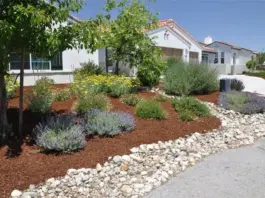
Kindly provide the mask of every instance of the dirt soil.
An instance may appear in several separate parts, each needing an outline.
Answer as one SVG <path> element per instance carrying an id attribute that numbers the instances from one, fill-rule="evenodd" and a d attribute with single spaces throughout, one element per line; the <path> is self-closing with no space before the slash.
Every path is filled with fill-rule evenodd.
<path id="1" fill-rule="evenodd" d="M 21 154 L 14 158 L 8 158 L 6 154 L 8 150 L 6 146 L 0 149 L 0 197 L 8 197 L 13 189 L 25 189 L 31 184 L 37 184 L 44 181 L 49 178 L 61 176 L 65 175 L 68 169 L 73 168 L 85 168 L 95 167 L 97 163 L 103 163 L 107 160 L 109 156 L 128 154 L 131 148 L 143 144 L 155 143 L 159 141 L 165 141 L 175 139 L 196 132 L 202 133 L 220 127 L 220 120 L 215 117 L 202 118 L 192 122 L 183 122 L 178 119 L 178 115 L 174 110 L 169 102 L 162 103 L 162 105 L 168 113 L 168 119 L 160 121 L 154 120 L 144 120 L 135 116 L 136 126 L 135 130 L 129 133 L 125 133 L 112 138 L 107 138 L 97 137 L 88 140 L 86 147 L 82 151 L 67 155 L 59 155 L 39 153 L 36 146 L 23 143 Z M 24 130 L 30 134 L 32 130 L 38 122 L 42 120 L 42 115 L 33 114 L 25 109 L 24 116 Z M 9 101 L 9 107 L 8 114 L 9 124 L 11 122 L 15 131 L 18 121 L 18 98 L 17 95 Z M 59 113 L 70 112 L 75 99 L 71 99 L 63 102 L 53 102 L 51 111 Z M 112 99 L 113 111 L 121 111 L 133 113 L 135 115 L 135 108 L 122 103 L 117 99 Z M 198 96 L 198 98 L 205 101 L 216 102 L 218 93 L 214 93 L 209 95 Z M 153 97 L 155 93 L 143 92 L 140 95 L 147 98 Z M 25 88 L 25 93 L 31 88 Z M 65 87 L 64 85 L 60 85 L 59 88 Z"/>

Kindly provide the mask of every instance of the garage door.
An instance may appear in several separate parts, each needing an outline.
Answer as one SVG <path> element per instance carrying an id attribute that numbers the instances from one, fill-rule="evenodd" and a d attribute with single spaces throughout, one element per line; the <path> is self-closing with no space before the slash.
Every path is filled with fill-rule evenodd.
<path id="1" fill-rule="evenodd" d="M 199 63 L 199 53 L 197 52 L 189 52 L 189 62 L 192 63 Z"/>
<path id="2" fill-rule="evenodd" d="M 182 58 L 182 54 L 183 50 L 174 48 L 162 48 L 163 56 L 166 57 L 173 57 Z"/>

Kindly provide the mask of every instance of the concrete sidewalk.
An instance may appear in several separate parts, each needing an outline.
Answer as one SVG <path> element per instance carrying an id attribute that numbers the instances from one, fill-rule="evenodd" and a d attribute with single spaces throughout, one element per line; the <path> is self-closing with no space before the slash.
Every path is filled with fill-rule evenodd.
<path id="1" fill-rule="evenodd" d="M 181 173 L 164 185 L 156 189 L 144 198 L 265 198 L 265 139 L 259 141 L 253 146 L 241 148 L 234 150 L 228 150 L 228 151 L 210 156 L 195 166 L 187 169 L 185 172 Z"/>

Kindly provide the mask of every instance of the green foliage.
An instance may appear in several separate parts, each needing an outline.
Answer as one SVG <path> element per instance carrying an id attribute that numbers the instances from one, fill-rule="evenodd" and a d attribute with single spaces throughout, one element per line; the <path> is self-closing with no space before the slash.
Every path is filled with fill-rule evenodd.
<path id="1" fill-rule="evenodd" d="M 89 62 L 82 63 L 80 64 L 81 66 L 82 67 L 74 70 L 74 75 L 75 75 L 79 74 L 84 76 L 97 75 L 102 74 L 103 72 L 102 68 L 101 68 L 92 61 L 87 61 Z"/>
<path id="2" fill-rule="evenodd" d="M 160 102 L 167 102 L 168 100 L 169 99 L 165 96 L 161 95 L 156 95 L 154 98 L 155 101 Z"/>
<path id="3" fill-rule="evenodd" d="M 147 119 L 153 119 L 162 120 L 167 118 L 167 114 L 166 112 L 159 103 L 153 100 L 141 100 L 136 106 L 136 115 L 142 118 Z"/>
<path id="4" fill-rule="evenodd" d="M 246 63 L 246 67 L 250 70 L 254 70 L 255 69 L 257 65 L 257 61 L 255 60 L 250 60 Z"/>
<path id="5" fill-rule="evenodd" d="M 109 87 L 110 88 L 109 95 L 113 97 L 118 98 L 125 94 L 127 94 L 131 92 L 131 89 L 127 86 L 121 85 L 123 84 L 114 84 Z"/>
<path id="6" fill-rule="evenodd" d="M 81 125 L 77 125 L 74 120 L 74 117 L 70 115 L 64 115 L 57 117 L 50 117 L 44 122 L 37 125 L 33 132 L 34 132 L 36 136 L 35 140 L 37 145 L 42 148 L 44 152 L 58 152 L 69 153 L 83 148 L 86 143 L 85 139 L 85 135 L 83 132 L 83 128 Z"/>
<path id="7" fill-rule="evenodd" d="M 53 93 L 54 97 L 54 101 L 65 101 L 70 99 L 70 94 L 71 96 L 70 90 L 67 88 L 63 89 L 56 89 Z"/>
<path id="8" fill-rule="evenodd" d="M 172 102 L 172 104 L 176 111 L 180 114 L 180 119 L 182 117 L 187 118 L 185 117 L 193 116 L 193 120 L 196 116 L 200 117 L 204 117 L 212 115 L 211 114 L 209 108 L 204 104 L 203 104 L 194 98 L 192 97 L 185 97 L 178 99 L 179 98 L 175 98 Z"/>
<path id="9" fill-rule="evenodd" d="M 178 114 L 180 114 L 180 118 L 179 116 L 180 120 L 184 121 L 188 121 L 189 122 L 194 120 L 194 114 L 190 111 L 182 111 Z"/>
<path id="10" fill-rule="evenodd" d="M 244 83 L 240 80 L 236 79 L 232 79 L 231 82 L 231 90 L 239 91 L 243 91 L 245 88 Z"/>
<path id="11" fill-rule="evenodd" d="M 53 100 L 52 89 L 51 89 L 54 82 L 54 81 L 46 77 L 44 77 L 36 81 L 35 85 L 30 91 L 27 96 L 26 101 L 28 105 L 28 109 L 33 112 L 45 113 L 49 112 L 51 105 Z"/>
<path id="12" fill-rule="evenodd" d="M 136 94 L 126 94 L 121 97 L 121 101 L 126 104 L 131 106 L 135 106 L 140 102 L 141 98 Z"/>
<path id="13" fill-rule="evenodd" d="M 219 84 L 216 72 L 208 67 L 207 65 L 193 64 L 187 64 L 182 61 L 176 60 L 171 59 L 168 68 L 165 73 L 164 82 L 164 88 L 166 93 L 175 95 L 184 96 L 195 94 L 204 94 L 216 91 L 219 89 Z"/>
<path id="14" fill-rule="evenodd" d="M 243 105 L 244 106 L 248 101 L 248 97 L 247 93 L 239 94 L 233 93 L 229 93 L 225 96 L 227 96 L 229 103 L 229 108 L 237 112 L 239 112 Z"/>
<path id="15" fill-rule="evenodd" d="M 263 72 L 246 72 L 245 74 L 249 76 L 251 76 L 260 77 L 265 79 L 265 72 L 261 71 Z"/>
<path id="16" fill-rule="evenodd" d="M 107 110 L 109 110 L 111 106 L 111 102 L 109 98 L 106 95 L 102 94 L 87 94 L 77 99 L 77 101 L 74 106 L 73 108 L 76 112 L 81 114 L 84 113 L 85 113 L 92 109 Z"/>
<path id="17" fill-rule="evenodd" d="M 137 75 L 142 85 L 145 86 L 150 87 L 150 88 L 158 84 L 160 80 L 160 76 L 161 76 L 166 66 L 164 61 L 162 61 L 160 51 L 156 51 L 158 49 L 157 48 L 153 54 L 153 57 L 149 58 L 146 58 L 143 63 L 138 66 Z"/>
<path id="18" fill-rule="evenodd" d="M 259 65 L 262 64 L 264 64 L 265 62 L 265 52 L 261 53 L 260 52 L 257 56 L 257 58 L 256 58 Z"/>
<path id="19" fill-rule="evenodd" d="M 15 82 L 15 77 L 12 75 L 7 75 L 4 77 L 5 79 L 7 94 L 7 99 L 8 99 L 12 98 L 15 92 L 18 87 L 18 84 L 16 80 Z"/>

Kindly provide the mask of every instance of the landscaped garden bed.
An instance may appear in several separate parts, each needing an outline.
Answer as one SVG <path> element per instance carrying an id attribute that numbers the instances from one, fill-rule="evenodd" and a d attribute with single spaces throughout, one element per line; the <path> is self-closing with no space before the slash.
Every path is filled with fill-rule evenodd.
<path id="1" fill-rule="evenodd" d="M 87 143 L 83 150 L 69 154 L 45 154 L 39 152 L 39 148 L 30 143 L 22 145 L 22 151 L 18 157 L 13 159 L 7 159 L 6 155 L 7 147 L 2 147 L 0 151 L 0 168 L 1 178 L 0 191 L 7 197 L 14 188 L 22 189 L 27 188 L 29 184 L 36 184 L 49 178 L 64 175 L 68 169 L 73 168 L 94 167 L 98 163 L 103 163 L 111 156 L 127 154 L 131 148 L 143 144 L 155 143 L 159 141 L 165 141 L 178 138 L 196 132 L 205 132 L 219 127 L 220 123 L 219 119 L 212 116 L 199 118 L 191 122 L 184 122 L 180 120 L 178 115 L 172 106 L 171 101 L 162 102 L 158 102 L 167 113 L 167 119 L 161 120 L 143 119 L 136 116 L 136 107 L 125 104 L 118 98 L 110 98 L 112 107 L 110 111 L 130 113 L 134 115 L 135 123 L 135 129 L 131 132 L 123 133 L 117 136 L 111 137 L 105 137 L 93 136 L 87 137 Z M 30 135 L 33 129 L 43 118 L 40 113 L 35 113 L 25 110 L 24 114 L 24 131 Z M 60 114 L 72 112 L 72 108 L 75 103 L 76 99 L 73 97 L 64 101 L 57 101 L 52 103 L 51 108 L 52 112 Z M 18 95 L 16 94 L 9 102 L 8 118 L 10 123 L 14 126 L 18 126 Z M 157 94 L 149 92 L 142 92 L 137 94 L 140 98 L 150 99 Z M 213 101 L 217 100 L 216 94 L 211 94 L 208 99 L 206 94 L 197 98 Z M 62 89 L 67 87 L 67 85 L 54 85 L 52 89 Z M 29 93 L 32 87 L 25 87 L 25 94 Z M 159 97 L 156 97 L 156 101 L 165 101 Z M 25 109 L 27 108 L 25 104 Z"/>

